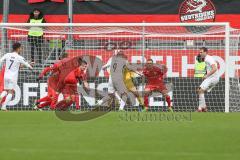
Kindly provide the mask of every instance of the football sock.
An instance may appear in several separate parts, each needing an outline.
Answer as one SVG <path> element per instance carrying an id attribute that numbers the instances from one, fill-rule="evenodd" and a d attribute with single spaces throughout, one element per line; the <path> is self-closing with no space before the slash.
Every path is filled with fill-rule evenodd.
<path id="1" fill-rule="evenodd" d="M 0 104 L 1 104 L 5 101 L 6 97 L 5 95 L 2 99 L 0 97 Z"/>
<path id="2" fill-rule="evenodd" d="M 145 96 L 144 97 L 144 105 L 147 109 L 149 105 L 149 101 L 148 98 L 149 100 L 148 95 L 147 95 Z"/>
<path id="3" fill-rule="evenodd" d="M 7 91 L 3 91 L 0 96 L 0 99 L 4 99 L 2 98 L 5 97 L 7 95 Z"/>
<path id="4" fill-rule="evenodd" d="M 200 93 L 202 94 L 199 94 L 199 108 L 197 109 L 201 109 L 206 106 L 205 100 L 204 93 Z"/>
<path id="5" fill-rule="evenodd" d="M 171 100 L 169 94 L 168 96 L 167 94 L 166 99 L 168 106 L 169 109 L 171 106 Z"/>
<path id="6" fill-rule="evenodd" d="M 2 109 L 6 109 L 7 104 L 11 101 L 13 95 L 10 93 L 6 96 L 5 102 L 2 104 Z"/>
<path id="7" fill-rule="evenodd" d="M 144 103 L 143 99 L 139 96 L 137 96 L 138 101 L 140 105 L 144 105 Z"/>
<path id="8" fill-rule="evenodd" d="M 120 105 L 119 110 L 123 110 L 125 106 L 125 102 L 121 99 L 120 101 Z"/>
<path id="9" fill-rule="evenodd" d="M 37 106 L 38 108 L 42 108 L 50 105 L 52 103 L 49 101 L 47 102 L 42 103 Z"/>
<path id="10" fill-rule="evenodd" d="M 79 95 L 75 95 L 75 99 L 76 109 L 80 109 L 80 106 Z"/>

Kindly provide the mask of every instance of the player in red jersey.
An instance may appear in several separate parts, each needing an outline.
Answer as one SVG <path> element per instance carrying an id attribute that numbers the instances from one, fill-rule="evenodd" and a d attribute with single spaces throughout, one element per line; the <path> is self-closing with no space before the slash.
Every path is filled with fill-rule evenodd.
<path id="1" fill-rule="evenodd" d="M 57 102 L 59 94 L 56 92 L 54 88 L 57 88 L 56 85 L 58 83 L 59 79 L 59 68 L 62 64 L 63 63 L 68 62 L 66 61 L 70 59 L 69 58 L 65 58 L 66 56 L 66 54 L 65 53 L 62 57 L 63 59 L 58 61 L 58 62 L 48 67 L 47 67 L 42 71 L 37 79 L 38 82 L 42 78 L 49 73 L 52 75 L 48 78 L 47 85 L 48 83 L 48 92 L 47 96 L 44 97 L 37 100 L 36 101 L 34 105 L 34 109 L 40 109 L 47 106 L 50 106 L 50 109 L 55 109 L 55 106 Z"/>
<path id="2" fill-rule="evenodd" d="M 83 60 L 82 59 L 81 65 L 76 69 L 72 71 L 64 78 L 63 83 L 64 84 L 61 90 L 64 96 L 64 99 L 56 104 L 56 108 L 63 110 L 68 109 L 66 108 L 72 105 L 75 100 L 76 103 L 76 108 L 80 108 L 79 103 L 79 97 L 77 88 L 77 84 L 78 82 L 82 82 L 85 88 L 88 89 L 89 87 L 89 86 L 86 80 L 86 76 L 87 62 Z"/>
<path id="3" fill-rule="evenodd" d="M 53 84 L 52 83 L 53 90 L 54 88 L 57 92 L 61 93 L 65 85 L 64 81 L 65 79 L 68 75 L 70 73 L 74 70 L 78 68 L 80 66 L 81 66 L 83 61 L 81 57 L 74 57 L 72 58 L 64 59 L 60 61 L 56 67 L 56 68 L 58 71 L 58 82 Z"/>
<path id="4" fill-rule="evenodd" d="M 143 70 L 143 75 L 146 77 L 147 81 L 145 88 L 144 100 L 144 104 L 147 110 L 149 106 L 149 100 L 148 102 L 149 95 L 153 92 L 160 92 L 165 98 L 167 102 L 169 111 L 173 111 L 172 109 L 170 96 L 168 95 L 168 91 L 164 83 L 164 75 L 165 75 L 167 71 L 167 67 L 164 65 L 162 65 L 162 68 L 160 68 L 156 66 L 153 65 L 153 60 L 148 58 L 147 63 Z"/>
<path id="5" fill-rule="evenodd" d="M 58 99 L 59 94 L 54 90 L 51 86 L 57 83 L 58 81 L 58 73 L 57 66 L 60 64 L 56 63 L 50 66 L 45 68 L 40 74 L 37 80 L 38 81 L 43 78 L 43 77 L 49 73 L 52 75 L 49 77 L 47 82 L 48 86 L 48 92 L 47 96 L 44 97 L 37 100 L 36 101 L 34 105 L 34 109 L 39 109 L 43 108 L 47 106 L 50 106 L 50 109 L 54 110 Z"/>

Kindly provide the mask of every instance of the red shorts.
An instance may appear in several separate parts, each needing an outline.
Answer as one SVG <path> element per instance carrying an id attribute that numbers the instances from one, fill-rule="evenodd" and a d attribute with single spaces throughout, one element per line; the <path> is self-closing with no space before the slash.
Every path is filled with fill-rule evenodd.
<path id="1" fill-rule="evenodd" d="M 160 82 L 157 84 L 147 84 L 146 83 L 145 90 L 154 91 L 158 91 L 162 92 L 163 90 L 167 90 L 166 86 L 165 86 L 164 82 Z"/>
<path id="2" fill-rule="evenodd" d="M 48 96 L 51 97 L 55 97 L 57 94 L 55 90 L 50 87 L 48 87 Z"/>
<path id="3" fill-rule="evenodd" d="M 76 95 L 78 92 L 77 88 L 77 84 L 65 84 L 62 90 L 62 93 L 65 95 Z"/>

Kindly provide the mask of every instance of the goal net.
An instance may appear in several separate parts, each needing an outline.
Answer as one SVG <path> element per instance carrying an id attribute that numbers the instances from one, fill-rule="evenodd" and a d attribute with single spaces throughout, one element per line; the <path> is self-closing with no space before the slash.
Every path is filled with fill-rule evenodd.
<path id="1" fill-rule="evenodd" d="M 21 54 L 27 61 L 34 61 L 35 63 L 33 72 L 23 67 L 20 70 L 18 84 L 15 88 L 15 94 L 8 108 L 14 110 L 32 110 L 32 104 L 38 99 L 47 95 L 47 83 L 48 75 L 38 82 L 36 80 L 39 75 L 44 68 L 57 62 L 64 56 L 70 57 L 83 56 L 88 63 L 88 81 L 91 89 L 87 93 L 80 85 L 77 94 L 79 101 L 70 106 L 73 111 L 76 107 L 76 103 L 80 104 L 82 110 L 89 110 L 93 109 L 98 101 L 108 94 L 108 90 L 109 70 L 102 70 L 101 67 L 113 56 L 116 51 L 122 51 L 127 57 L 130 64 L 144 64 L 150 57 L 154 63 L 166 65 L 168 69 L 165 79 L 172 101 L 174 111 L 195 111 L 198 106 L 198 96 L 196 91 L 203 79 L 194 77 L 194 66 L 196 62 L 196 57 L 201 47 L 207 47 L 210 53 L 218 63 L 218 74 L 221 76 L 220 81 L 211 91 L 205 94 L 206 101 L 209 111 L 216 112 L 231 112 L 240 110 L 239 70 L 240 66 L 239 37 L 240 31 L 230 28 L 228 23 L 135 23 L 81 24 L 16 24 L 6 23 L 0 25 L 1 51 L 1 55 L 12 51 L 11 47 L 14 42 L 20 42 L 23 46 L 23 50 Z M 164 98 L 159 93 L 153 93 L 149 98 L 150 111 L 165 111 L 167 104 Z M 140 94 L 144 89 L 144 82 L 142 77 L 136 74 L 132 77 L 135 86 Z M 127 105 L 126 109 L 133 110 L 139 108 L 139 104 L 137 100 L 135 105 Z M 1 74 L 0 82 L 1 80 L 0 91 L 3 91 L 3 74 Z M 118 108 L 118 103 L 113 102 L 112 105 Z M 5 65 L 3 62 L 1 71 Z M 59 100 L 63 97 L 60 94 Z M 36 33 L 29 34 L 31 31 Z"/>

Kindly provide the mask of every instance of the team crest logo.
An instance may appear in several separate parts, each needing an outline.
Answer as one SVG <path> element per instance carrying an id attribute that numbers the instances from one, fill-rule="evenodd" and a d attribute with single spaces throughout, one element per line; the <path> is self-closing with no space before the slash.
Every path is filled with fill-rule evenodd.
<path id="1" fill-rule="evenodd" d="M 211 0 L 184 0 L 184 1 L 181 5 L 179 10 L 180 20 L 182 22 L 215 22 L 216 10 Z"/>

